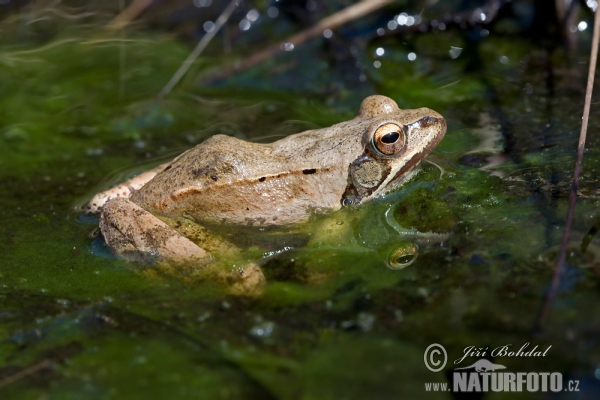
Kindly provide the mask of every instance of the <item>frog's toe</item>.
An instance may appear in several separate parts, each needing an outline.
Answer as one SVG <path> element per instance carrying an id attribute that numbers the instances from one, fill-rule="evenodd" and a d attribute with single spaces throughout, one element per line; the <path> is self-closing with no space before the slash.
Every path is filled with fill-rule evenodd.
<path id="1" fill-rule="evenodd" d="M 206 262 L 210 260 L 210 255 L 204 250 L 188 239 L 182 236 L 158 218 L 127 199 L 121 198 L 114 198 L 104 205 L 99 224 L 102 233 L 108 246 L 113 252 L 131 261 L 160 262 L 166 261 L 171 262 L 178 262 L 199 261 Z"/>
<path id="2" fill-rule="evenodd" d="M 236 269 L 230 277 L 231 281 L 228 290 L 229 293 L 237 295 L 256 296 L 262 294 L 266 285 L 266 279 L 260 267 L 255 263 L 249 263 L 240 268 Z"/>

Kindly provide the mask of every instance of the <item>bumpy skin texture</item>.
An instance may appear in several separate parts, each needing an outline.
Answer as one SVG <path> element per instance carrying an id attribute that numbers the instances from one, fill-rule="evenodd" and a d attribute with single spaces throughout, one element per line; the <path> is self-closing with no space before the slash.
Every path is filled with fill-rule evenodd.
<path id="1" fill-rule="evenodd" d="M 86 212 L 92 214 L 101 212 L 104 205 L 110 200 L 117 197 L 128 198 L 136 191 L 142 187 L 153 178 L 158 173 L 162 171 L 168 164 L 163 164 L 142 173 L 129 180 L 110 189 L 96 194 L 89 202 L 86 207 Z"/>
<path id="2" fill-rule="evenodd" d="M 421 160 L 439 143 L 446 131 L 446 123 L 442 116 L 430 109 L 400 110 L 394 101 L 384 96 L 370 96 L 363 101 L 357 118 L 327 128 L 302 132 L 269 144 L 257 144 L 222 135 L 216 135 L 184 153 L 168 164 L 129 198 L 112 199 L 103 205 L 100 227 L 109 247 L 115 252 L 131 259 L 151 259 L 166 260 L 193 259 L 204 260 L 210 255 L 202 249 L 194 250 L 195 244 L 182 236 L 160 220 L 169 222 L 183 218 L 208 226 L 216 224 L 260 226 L 297 224 L 305 221 L 317 210 L 337 210 L 345 204 L 359 204 L 393 189 L 402 184 Z M 373 142 L 374 131 L 386 124 L 397 127 L 400 152 L 393 154 L 382 154 Z"/>
<path id="3" fill-rule="evenodd" d="M 174 261 L 207 261 L 208 255 L 205 251 L 188 239 L 180 235 L 168 225 L 134 203 L 124 198 L 115 198 L 106 204 L 105 211 L 101 215 L 99 226 L 107 242 L 112 248 L 116 248 L 123 256 L 134 261 L 154 262 L 167 259 Z"/>

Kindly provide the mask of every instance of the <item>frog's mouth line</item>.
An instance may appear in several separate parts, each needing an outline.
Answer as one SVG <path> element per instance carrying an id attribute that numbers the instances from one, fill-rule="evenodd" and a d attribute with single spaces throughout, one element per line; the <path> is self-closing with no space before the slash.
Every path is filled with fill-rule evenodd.
<path id="1" fill-rule="evenodd" d="M 392 172 L 390 166 L 391 162 L 387 166 L 385 176 L 377 184 L 370 187 L 365 187 L 355 182 L 352 167 L 355 163 L 359 163 L 366 155 L 356 160 L 350 167 L 348 174 L 348 182 L 344 192 L 341 198 L 341 205 L 360 204 L 365 197 L 374 195 L 376 196 L 396 189 L 413 176 L 412 172 L 424 157 L 428 154 L 437 146 L 444 136 L 446 132 L 446 123 L 443 118 L 431 117 L 427 117 L 427 120 L 420 120 L 408 126 L 414 129 L 422 129 L 430 126 L 431 131 L 436 133 L 426 146 L 421 149 L 415 151 L 413 155 L 391 176 Z M 386 160 L 391 161 L 391 157 Z"/>
<path id="2" fill-rule="evenodd" d="M 418 157 L 422 154 L 428 155 L 441 141 L 445 135 L 447 127 L 445 120 L 433 117 L 429 117 L 429 118 L 433 125 L 437 124 L 442 125 L 442 129 L 441 129 L 439 134 L 431 141 L 420 151 L 415 153 L 396 173 L 386 186 L 392 185 L 397 182 L 401 182 L 401 178 L 408 172 L 416 167 L 425 157 Z"/>

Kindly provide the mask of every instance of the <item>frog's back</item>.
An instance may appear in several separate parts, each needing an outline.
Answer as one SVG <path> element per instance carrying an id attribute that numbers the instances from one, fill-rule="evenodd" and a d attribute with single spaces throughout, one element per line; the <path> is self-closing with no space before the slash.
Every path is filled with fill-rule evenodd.
<path id="1" fill-rule="evenodd" d="M 132 196 L 131 200 L 154 214 L 167 217 L 188 216 L 200 223 L 216 223 L 258 225 L 283 225 L 305 221 L 316 208 L 335 209 L 340 208 L 340 199 L 346 185 L 347 168 L 334 157 L 319 157 L 317 162 L 312 160 L 311 152 L 292 157 L 284 140 L 269 144 L 250 143 L 224 135 L 216 135 L 179 156 L 160 173 Z M 310 135 L 310 131 L 302 134 Z"/>

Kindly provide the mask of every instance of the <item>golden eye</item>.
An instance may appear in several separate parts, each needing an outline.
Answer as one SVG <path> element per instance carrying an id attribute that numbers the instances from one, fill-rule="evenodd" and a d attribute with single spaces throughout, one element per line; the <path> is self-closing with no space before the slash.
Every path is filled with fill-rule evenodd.
<path id="1" fill-rule="evenodd" d="M 397 125 L 390 122 L 379 127 L 375 132 L 373 138 L 373 142 L 376 148 L 382 153 L 388 155 L 398 154 L 405 146 L 406 139 L 406 135 L 403 129 Z"/>
<path id="2" fill-rule="evenodd" d="M 396 247 L 388 256 L 388 268 L 396 270 L 405 268 L 409 266 L 417 259 L 418 255 L 418 248 L 415 244 L 408 242 L 400 242 Z"/>

